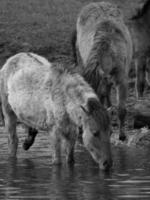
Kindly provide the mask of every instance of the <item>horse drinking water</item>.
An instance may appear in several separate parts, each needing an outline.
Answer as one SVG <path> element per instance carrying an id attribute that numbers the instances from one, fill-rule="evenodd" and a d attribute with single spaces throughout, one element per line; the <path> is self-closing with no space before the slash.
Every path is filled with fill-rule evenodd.
<path id="1" fill-rule="evenodd" d="M 68 162 L 73 162 L 74 158 L 74 147 L 79 125 L 83 130 L 83 139 L 84 145 L 90 153 L 95 161 L 98 163 L 101 169 L 108 169 L 112 163 L 109 137 L 110 135 L 110 124 L 107 112 L 100 103 L 98 98 L 91 87 L 85 82 L 81 76 L 76 73 L 68 72 L 62 64 L 51 63 L 42 57 L 32 53 L 20 53 L 7 60 L 0 72 L 0 94 L 2 107 L 5 123 L 5 127 L 8 134 L 8 140 L 9 152 L 11 156 L 16 156 L 18 142 L 18 138 L 16 132 L 16 124 L 17 118 L 32 130 L 44 130 L 49 132 L 51 145 L 53 150 L 53 162 L 56 164 L 61 163 L 61 147 L 62 141 L 66 143 L 65 147 L 66 157 Z"/>
<path id="2" fill-rule="evenodd" d="M 120 125 L 120 133 L 119 137 L 121 140 L 125 140 L 124 125 L 126 113 L 126 108 L 125 104 L 127 96 L 127 89 L 128 71 L 132 56 L 132 43 L 130 35 L 128 30 L 124 23 L 122 14 L 120 10 L 114 5 L 110 3 L 106 2 L 99 2 L 97 3 L 91 3 L 84 7 L 79 14 L 77 21 L 76 28 L 72 38 L 73 50 L 76 63 L 77 61 L 77 66 L 82 66 L 79 70 L 87 82 L 93 87 L 102 103 L 104 104 L 106 102 L 108 107 L 111 106 L 110 95 L 112 83 L 114 83 L 117 90 L 118 112 L 119 119 Z"/>

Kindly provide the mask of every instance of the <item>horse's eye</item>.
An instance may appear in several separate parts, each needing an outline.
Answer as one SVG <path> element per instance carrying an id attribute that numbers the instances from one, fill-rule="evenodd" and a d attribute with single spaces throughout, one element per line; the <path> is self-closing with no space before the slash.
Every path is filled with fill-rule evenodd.
<path id="1" fill-rule="evenodd" d="M 97 131 L 93 133 L 94 137 L 98 137 L 99 135 L 99 131 Z"/>

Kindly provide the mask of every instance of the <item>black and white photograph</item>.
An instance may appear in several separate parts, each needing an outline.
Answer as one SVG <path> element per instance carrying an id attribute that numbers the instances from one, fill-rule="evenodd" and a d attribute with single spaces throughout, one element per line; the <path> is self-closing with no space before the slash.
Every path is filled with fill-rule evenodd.
<path id="1" fill-rule="evenodd" d="M 150 200 L 150 64 L 150 0 L 13 0 L 0 0 L 0 200 Z"/>

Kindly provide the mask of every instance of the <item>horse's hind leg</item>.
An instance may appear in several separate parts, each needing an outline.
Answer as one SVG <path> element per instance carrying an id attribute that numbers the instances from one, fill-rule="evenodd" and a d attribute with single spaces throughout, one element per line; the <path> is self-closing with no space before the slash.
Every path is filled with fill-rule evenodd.
<path id="1" fill-rule="evenodd" d="M 38 132 L 36 129 L 29 127 L 27 129 L 28 133 L 27 137 L 26 137 L 24 142 L 23 145 L 24 150 L 28 150 L 33 144 L 35 140 L 35 138 Z"/>
<path id="2" fill-rule="evenodd" d="M 124 78 L 124 81 L 122 78 L 122 80 L 117 86 L 117 93 L 118 109 L 119 125 L 119 139 L 123 141 L 126 139 L 124 128 L 125 128 L 125 123 L 126 111 L 126 107 L 127 91 L 127 82 Z"/>
<path id="3" fill-rule="evenodd" d="M 18 138 L 16 132 L 16 124 L 17 118 L 15 114 L 11 109 L 9 105 L 5 102 L 4 102 L 2 106 L 4 117 L 6 131 L 8 134 L 8 147 L 9 153 L 11 157 L 15 157 L 17 152 L 18 142 Z"/>
<path id="4" fill-rule="evenodd" d="M 143 57 L 138 58 L 135 62 L 136 72 L 136 94 L 137 98 L 142 97 L 143 97 L 144 89 L 145 85 L 145 81 L 146 65 L 146 59 Z"/>

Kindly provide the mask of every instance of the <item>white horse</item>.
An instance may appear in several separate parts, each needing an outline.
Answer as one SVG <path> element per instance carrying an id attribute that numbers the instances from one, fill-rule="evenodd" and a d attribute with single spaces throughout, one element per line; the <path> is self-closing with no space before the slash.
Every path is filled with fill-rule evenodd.
<path id="1" fill-rule="evenodd" d="M 114 82 L 117 90 L 118 112 L 120 124 L 120 134 L 119 138 L 124 141 L 125 137 L 124 128 L 124 124 L 126 113 L 126 108 L 125 104 L 127 96 L 127 92 L 128 74 L 130 64 L 132 57 L 132 43 L 130 35 L 128 30 L 124 23 L 122 14 L 120 10 L 114 5 L 108 2 L 98 2 L 96 3 L 91 3 L 84 7 L 79 14 L 77 19 L 76 30 L 72 39 L 73 48 L 74 52 L 74 56 L 78 66 L 82 66 L 79 70 L 87 82 L 93 87 L 102 103 L 104 104 L 106 99 L 108 107 L 112 105 L 111 104 L 110 97 L 111 87 Z"/>
<path id="2" fill-rule="evenodd" d="M 45 58 L 32 53 L 20 53 L 7 60 L 0 72 L 0 94 L 3 113 L 5 122 L 5 126 L 9 136 L 8 142 L 10 155 L 12 156 L 16 156 L 18 142 L 18 138 L 16 132 L 16 122 L 17 118 L 27 126 L 37 130 L 44 130 L 49 132 L 53 149 L 53 162 L 57 164 L 61 162 L 61 148 L 62 140 L 65 140 L 66 155 L 68 163 L 74 160 L 73 155 L 74 147 L 79 126 L 82 126 L 83 132 L 83 141 L 85 146 L 91 154 L 94 159 L 99 165 L 101 169 L 108 169 L 111 165 L 111 158 L 110 143 L 109 139 L 110 135 L 110 124 L 107 112 L 101 105 L 96 95 L 91 87 L 85 82 L 81 76 L 76 73 L 69 72 L 60 64 L 48 62 Z"/>

